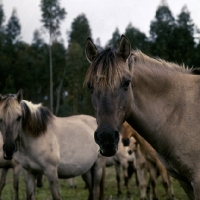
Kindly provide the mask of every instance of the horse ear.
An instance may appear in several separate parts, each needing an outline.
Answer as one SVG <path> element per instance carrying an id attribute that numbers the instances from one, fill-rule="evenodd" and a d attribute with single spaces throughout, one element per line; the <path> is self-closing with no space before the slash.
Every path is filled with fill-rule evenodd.
<path id="1" fill-rule="evenodd" d="M 91 63 L 95 57 L 98 53 L 98 51 L 95 45 L 92 41 L 90 37 L 88 37 L 87 40 L 86 44 L 85 53 L 87 60 Z"/>
<path id="2" fill-rule="evenodd" d="M 17 94 L 17 101 L 20 103 L 22 101 L 23 97 L 23 91 L 20 89 Z"/>
<path id="3" fill-rule="evenodd" d="M 119 45 L 117 52 L 120 57 L 121 57 L 126 61 L 129 56 L 131 52 L 131 46 L 130 42 L 127 37 L 126 37 L 123 35 L 122 35 L 120 40 Z"/>

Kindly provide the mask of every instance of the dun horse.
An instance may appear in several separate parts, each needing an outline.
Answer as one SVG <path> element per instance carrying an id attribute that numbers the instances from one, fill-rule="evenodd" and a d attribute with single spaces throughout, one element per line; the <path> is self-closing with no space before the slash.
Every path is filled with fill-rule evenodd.
<path id="1" fill-rule="evenodd" d="M 98 147 L 93 138 L 93 133 L 96 128 L 96 121 L 93 117 L 85 115 L 80 115 L 63 118 L 54 116 L 48 109 L 39 104 L 33 104 L 22 99 L 22 92 L 20 91 L 15 95 L 10 95 L 0 96 L 0 127 L 3 138 L 3 142 L 4 158 L 8 160 L 13 158 L 13 154 L 15 153 L 16 160 L 18 160 L 24 169 L 25 179 L 27 190 L 27 200 L 35 200 L 34 194 L 36 174 L 44 174 L 48 179 L 52 196 L 54 200 L 60 200 L 61 198 L 59 187 L 58 178 L 68 178 L 83 175 L 83 178 L 87 183 L 90 193 L 89 199 L 96 200 L 103 198 L 100 192 L 103 187 L 100 183 L 102 179 L 103 171 L 105 164 L 105 158 L 98 154 Z"/>
<path id="2" fill-rule="evenodd" d="M 101 154 L 107 156 L 111 156 L 116 153 L 119 140 L 119 131 L 123 122 L 126 121 L 156 150 L 159 156 L 170 175 L 179 180 L 180 183 L 190 200 L 200 200 L 200 148 L 199 144 L 200 138 L 200 125 L 199 121 L 200 111 L 200 77 L 197 70 L 191 70 L 163 60 L 151 58 L 139 51 L 132 51 L 130 43 L 126 37 L 122 35 L 117 50 L 109 48 L 99 53 L 96 47 L 90 38 L 87 39 L 86 48 L 86 56 L 90 63 L 85 79 L 85 83 L 91 93 L 93 106 L 96 112 L 98 126 L 95 132 L 95 141 L 100 147 Z"/>

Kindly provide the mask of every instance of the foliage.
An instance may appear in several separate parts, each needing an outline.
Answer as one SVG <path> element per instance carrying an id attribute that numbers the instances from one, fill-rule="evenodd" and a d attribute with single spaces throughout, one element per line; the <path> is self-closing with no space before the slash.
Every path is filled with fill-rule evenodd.
<path id="1" fill-rule="evenodd" d="M 84 51 L 85 46 L 86 38 L 91 35 L 89 24 L 87 18 L 82 14 L 75 18 L 72 24 L 71 31 L 69 34 L 69 44 L 67 54 L 67 71 L 66 75 L 67 81 L 67 85 L 66 90 L 68 91 L 67 102 L 70 106 L 70 110 L 69 108 L 71 114 L 93 114 L 93 111 L 90 99 L 90 95 L 88 91 L 84 88 L 83 87 L 84 76 L 85 76 L 88 66 L 88 62 L 86 59 Z"/>
<path id="2" fill-rule="evenodd" d="M 6 26 L 5 30 L 6 32 L 6 40 L 7 42 L 12 44 L 16 43 L 19 39 L 21 28 L 21 24 L 20 26 L 19 20 L 17 16 L 17 11 L 14 9 L 10 18 L 7 25 Z"/>
<path id="3" fill-rule="evenodd" d="M 114 47 L 116 49 L 117 49 L 119 41 L 120 41 L 120 33 L 118 28 L 116 28 L 112 35 L 112 38 L 109 40 L 108 45 Z"/>
<path id="4" fill-rule="evenodd" d="M 75 41 L 81 46 L 82 50 L 85 48 L 86 38 L 90 36 L 91 36 L 91 31 L 88 20 L 87 19 L 85 15 L 86 14 L 82 14 L 77 17 L 76 17 L 72 23 L 71 27 L 71 31 L 69 33 L 69 44 L 74 42 Z"/>
<path id="5" fill-rule="evenodd" d="M 49 31 L 50 37 L 52 36 L 54 37 L 60 35 L 60 29 L 59 31 L 61 21 L 65 19 L 66 13 L 65 9 L 64 8 L 60 8 L 60 5 L 58 0 L 41 0 L 41 4 L 40 5 L 42 13 L 42 17 L 41 21 L 42 21 L 44 27 Z"/>

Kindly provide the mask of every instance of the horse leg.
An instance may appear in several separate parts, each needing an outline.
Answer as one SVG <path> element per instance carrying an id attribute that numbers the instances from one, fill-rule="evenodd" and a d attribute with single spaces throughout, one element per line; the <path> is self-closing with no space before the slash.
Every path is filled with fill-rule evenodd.
<path id="1" fill-rule="evenodd" d="M 92 168 L 93 168 L 92 172 L 93 186 L 92 191 L 93 189 L 93 200 L 99 200 L 104 198 L 104 177 L 105 173 L 104 175 L 105 170 L 104 172 L 105 164 L 105 157 L 101 156 L 102 155 L 98 155 L 98 157 Z"/>
<path id="2" fill-rule="evenodd" d="M 146 198 L 146 194 L 147 184 L 146 177 L 147 173 L 146 164 L 144 167 L 144 164 L 136 164 L 137 175 L 139 183 L 140 193 L 140 198 L 141 200 L 145 200 Z"/>
<path id="3" fill-rule="evenodd" d="M 153 200 L 157 200 L 158 199 L 157 194 L 156 184 L 157 174 L 157 167 L 153 164 L 149 162 L 148 162 L 150 177 L 150 184 L 152 188 L 152 190 Z"/>
<path id="4" fill-rule="evenodd" d="M 6 181 L 7 171 L 8 173 L 9 168 L 2 168 L 1 176 L 0 185 L 0 198 L 1 200 L 2 191 L 5 185 Z"/>
<path id="5" fill-rule="evenodd" d="M 37 174 L 37 187 L 39 187 L 39 188 L 43 186 L 43 174 L 39 174 L 41 173 Z"/>
<path id="6" fill-rule="evenodd" d="M 36 177 L 31 173 L 25 169 L 23 167 L 23 172 L 26 188 L 26 199 L 29 200 L 35 200 L 35 179 Z"/>
<path id="7" fill-rule="evenodd" d="M 46 170 L 44 171 L 44 175 L 46 176 L 49 183 L 50 188 L 53 200 L 61 200 L 60 190 L 59 183 L 58 179 L 57 168 L 53 166 L 54 167 L 48 166 Z"/>
<path id="8" fill-rule="evenodd" d="M 123 170 L 123 174 L 126 188 L 127 192 L 127 196 L 128 198 L 132 195 L 131 194 L 129 187 L 129 183 L 128 170 L 128 164 L 127 160 L 125 160 L 122 165 Z"/>
<path id="9" fill-rule="evenodd" d="M 13 169 L 13 186 L 15 193 L 15 195 L 14 199 L 17 200 L 19 199 L 19 177 L 21 169 L 21 165 L 19 164 L 17 164 Z"/>
<path id="10" fill-rule="evenodd" d="M 115 167 L 116 175 L 117 185 L 118 191 L 117 196 L 119 196 L 123 193 L 121 191 L 120 178 L 120 164 L 119 163 L 115 163 Z"/>
<path id="11" fill-rule="evenodd" d="M 164 187 L 166 192 L 166 196 L 167 200 L 172 200 L 173 198 L 173 197 L 171 193 L 171 188 L 174 186 L 170 185 L 169 178 L 169 176 L 166 170 L 164 169 L 160 171 L 160 173 L 162 177 L 162 181 L 163 187 Z"/>
<path id="12" fill-rule="evenodd" d="M 86 173 L 81 175 L 83 180 L 85 183 L 89 191 L 89 193 L 88 200 L 92 200 L 92 195 L 93 197 L 92 190 L 92 184 L 93 186 L 92 179 L 92 167 L 91 169 L 86 172 Z"/>
<path id="13" fill-rule="evenodd" d="M 168 173 L 169 187 L 169 188 L 172 199 L 174 199 L 174 193 L 173 182 L 172 184 L 173 180 L 172 178 Z"/>
<path id="14" fill-rule="evenodd" d="M 196 197 L 195 197 L 193 188 L 190 183 L 186 181 L 182 181 L 178 180 L 181 186 L 184 190 L 190 200 L 198 200 L 200 196 Z"/>

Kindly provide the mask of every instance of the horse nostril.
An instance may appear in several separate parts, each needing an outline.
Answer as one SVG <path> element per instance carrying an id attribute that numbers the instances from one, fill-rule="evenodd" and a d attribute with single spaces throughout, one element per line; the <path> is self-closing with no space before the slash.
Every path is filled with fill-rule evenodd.
<path id="1" fill-rule="evenodd" d="M 5 151 L 6 150 L 5 145 L 4 143 L 3 147 L 3 151 Z"/>
<path id="2" fill-rule="evenodd" d="M 96 132 L 95 130 L 94 136 L 95 142 L 98 144 L 100 140 L 98 136 L 97 130 Z"/>
<path id="3" fill-rule="evenodd" d="M 131 155 L 132 153 L 131 149 L 130 151 L 129 149 L 128 154 Z"/>
<path id="4" fill-rule="evenodd" d="M 115 131 L 114 134 L 114 138 L 117 144 L 119 143 L 119 131 Z"/>

